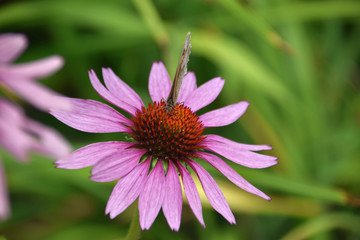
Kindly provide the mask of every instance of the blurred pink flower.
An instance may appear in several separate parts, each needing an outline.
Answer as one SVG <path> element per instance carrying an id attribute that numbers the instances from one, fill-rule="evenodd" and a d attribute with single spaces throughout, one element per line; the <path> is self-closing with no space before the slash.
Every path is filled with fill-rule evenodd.
<path id="1" fill-rule="evenodd" d="M 6 150 L 18 159 L 23 161 L 27 159 L 28 151 L 34 151 L 55 158 L 62 157 L 70 153 L 70 148 L 67 142 L 57 131 L 31 119 L 26 116 L 20 107 L 4 99 L 0 98 L 0 146 Z"/>
<path id="2" fill-rule="evenodd" d="M 0 159 L 0 220 L 4 220 L 8 218 L 10 214 L 9 202 L 9 198 L 7 189 L 7 185 L 6 181 L 5 172 L 2 165 L 1 158 Z"/>
<path id="3" fill-rule="evenodd" d="M 13 91 L 38 108 L 47 112 L 50 108 L 63 109 L 69 108 L 69 103 L 54 92 L 46 88 L 35 82 L 36 78 L 48 76 L 59 69 L 63 64 L 63 59 L 59 56 L 48 57 L 42 60 L 34 61 L 29 63 L 15 64 L 10 63 L 19 56 L 27 46 L 27 41 L 25 36 L 21 34 L 0 34 L 0 87 L 7 88 Z M 21 107 L 0 97 L 0 146 L 20 160 L 26 160 L 29 151 L 35 151 L 54 158 L 58 158 L 66 155 L 70 153 L 71 149 L 68 143 L 59 133 L 54 130 L 26 117 Z M 9 204 L 6 186 L 5 173 L 0 162 L 0 219 L 6 219 L 9 214 Z"/>
<path id="4" fill-rule="evenodd" d="M 199 195 L 193 179 L 186 165 L 194 170 L 210 203 L 216 211 L 231 223 L 235 223 L 235 219 L 225 198 L 215 181 L 210 175 L 198 162 L 204 161 L 209 163 L 237 186 L 270 201 L 268 196 L 249 183 L 243 178 L 214 152 L 238 164 L 252 168 L 264 168 L 277 164 L 277 158 L 252 152 L 272 149 L 267 145 L 251 145 L 238 143 L 217 135 L 203 135 L 203 129 L 211 127 L 218 127 L 231 124 L 244 114 L 250 103 L 243 101 L 197 116 L 195 112 L 211 103 L 219 94 L 224 84 L 224 80 L 218 77 L 211 80 L 197 88 L 194 73 L 188 73 L 185 77 L 179 93 L 179 102 L 171 112 L 166 113 L 164 100 L 169 93 L 171 86 L 171 81 L 164 65 L 160 63 L 154 63 L 149 76 L 149 91 L 154 104 L 145 107 L 140 97 L 128 85 L 115 75 L 111 69 L 103 69 L 103 76 L 106 87 L 99 81 L 93 69 L 89 73 L 91 82 L 96 91 L 106 100 L 130 114 L 132 119 L 127 118 L 109 106 L 93 100 L 69 99 L 74 107 L 71 111 L 51 110 L 51 114 L 64 123 L 78 130 L 95 133 L 120 132 L 125 133 L 132 138 L 133 142 L 125 142 L 117 141 L 94 143 L 77 150 L 69 156 L 56 161 L 58 168 L 75 169 L 93 166 L 90 178 L 95 181 L 104 182 L 120 179 L 115 186 L 107 204 L 106 211 L 113 218 L 120 214 L 139 197 L 139 205 L 140 225 L 142 229 L 149 229 L 162 208 L 171 230 L 179 231 L 182 208 L 182 191 L 179 176 L 180 174 L 187 199 L 190 207 L 201 224 L 205 227 Z"/>
<path id="5" fill-rule="evenodd" d="M 59 94 L 39 84 L 35 80 L 38 78 L 44 78 L 54 73 L 63 66 L 63 58 L 59 56 L 52 56 L 39 60 L 26 63 L 14 64 L 12 63 L 24 50 L 27 46 L 27 40 L 25 36 L 21 34 L 16 34 L 9 33 L 5 34 L 0 34 L 0 84 L 10 89 L 36 107 L 47 112 L 51 106 L 51 108 L 67 108 L 68 104 L 66 101 L 58 99 Z"/>

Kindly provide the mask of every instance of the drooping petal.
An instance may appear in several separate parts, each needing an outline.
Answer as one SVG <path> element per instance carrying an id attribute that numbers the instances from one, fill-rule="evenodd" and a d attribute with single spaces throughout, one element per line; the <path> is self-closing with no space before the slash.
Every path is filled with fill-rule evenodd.
<path id="1" fill-rule="evenodd" d="M 22 80 L 26 80 L 30 81 L 34 79 L 47 77 L 57 71 L 63 66 L 64 62 L 63 58 L 60 56 L 51 56 L 46 58 L 26 63 L 10 65 L 6 67 L 6 74 L 9 81 L 14 77 L 20 78 Z"/>
<path id="2" fill-rule="evenodd" d="M 140 159 L 146 152 L 145 150 L 141 149 L 125 149 L 112 154 L 107 156 L 102 159 L 95 164 L 91 171 L 92 176 L 90 178 L 91 180 L 99 182 L 106 182 L 115 180 L 123 177 L 129 173 L 138 163 Z"/>
<path id="3" fill-rule="evenodd" d="M 15 125 L 22 125 L 24 118 L 25 115 L 23 109 L 18 105 L 10 102 L 0 97 L 0 121 L 4 123 L 7 123 Z"/>
<path id="4" fill-rule="evenodd" d="M 31 138 L 21 130 L 20 126 L 0 121 L 0 146 L 9 152 L 17 158 L 17 159 L 22 160 L 27 160 L 27 154 L 30 147 L 32 145 L 33 139 Z"/>
<path id="5" fill-rule="evenodd" d="M 182 164 L 178 163 L 176 163 L 176 165 L 181 175 L 185 194 L 189 205 L 194 214 L 202 226 L 205 228 L 205 224 L 203 219 L 201 202 L 198 191 L 196 187 L 195 183 L 190 174 L 187 170 Z"/>
<path id="6" fill-rule="evenodd" d="M 66 98 L 71 102 L 72 108 L 70 111 L 51 110 L 50 113 L 62 122 L 74 128 L 82 131 L 96 133 L 119 132 L 126 132 L 130 130 L 124 125 L 132 126 L 132 122 L 115 110 L 107 105 L 93 100 L 87 100 L 71 98 Z"/>
<path id="7" fill-rule="evenodd" d="M 0 129 L 2 129 L 0 135 L 0 141 L 4 147 L 10 152 L 21 159 L 26 159 L 27 151 L 34 150 L 54 158 L 62 157 L 70 153 L 71 148 L 68 142 L 55 130 L 26 117 L 22 109 L 17 105 L 9 102 L 0 98 Z"/>
<path id="8" fill-rule="evenodd" d="M 98 93 L 102 98 L 116 106 L 131 114 L 134 117 L 137 110 L 137 108 L 129 104 L 115 96 L 108 90 L 105 88 L 98 78 L 93 69 L 88 72 L 91 83 L 93 87 Z"/>
<path id="9" fill-rule="evenodd" d="M 227 106 L 219 109 L 208 112 L 200 116 L 199 118 L 202 122 L 203 123 L 205 128 L 208 127 L 216 127 L 225 126 L 230 124 L 234 122 L 242 116 L 245 112 L 249 104 L 247 101 L 241 101 L 241 102 L 230 105 Z"/>
<path id="10" fill-rule="evenodd" d="M 165 179 L 163 165 L 160 158 L 157 163 L 150 173 L 146 181 L 145 186 L 143 190 L 140 194 L 139 201 L 139 211 L 140 225 L 143 230 L 148 230 L 151 226 L 158 214 L 162 205 L 165 193 Z"/>
<path id="11" fill-rule="evenodd" d="M 0 98 L 0 144 L 11 153 L 20 159 L 25 160 L 29 150 L 34 150 L 54 158 L 61 157 L 70 153 L 70 145 L 59 133 L 54 130 L 28 118 L 26 116 L 21 108 L 17 105 L 9 102 Z"/>
<path id="12" fill-rule="evenodd" d="M 197 163 L 191 160 L 187 160 L 189 161 L 186 161 L 195 172 L 197 175 L 201 183 L 205 193 L 210 203 L 216 211 L 220 213 L 225 219 L 229 221 L 229 223 L 234 224 L 236 223 L 234 216 L 232 213 L 230 208 L 225 198 L 220 189 L 215 181 L 206 170 Z"/>
<path id="13" fill-rule="evenodd" d="M 157 101 L 158 102 L 162 100 L 167 98 L 171 88 L 171 81 L 168 73 L 163 63 L 161 62 L 154 62 L 152 66 L 149 77 L 149 81 L 148 85 L 150 96 L 153 102 Z"/>
<path id="14" fill-rule="evenodd" d="M 190 94 L 197 88 L 196 82 L 196 78 L 194 73 L 192 72 L 188 72 L 185 76 L 181 85 L 178 98 L 178 102 L 184 102 L 189 95 Z"/>
<path id="15" fill-rule="evenodd" d="M 191 108 L 192 111 L 195 112 L 204 107 L 208 105 L 212 102 L 214 101 L 221 91 L 223 87 L 225 81 L 219 77 L 217 77 L 205 83 L 198 88 L 196 89 L 185 99 L 184 104 L 185 105 Z"/>
<path id="16" fill-rule="evenodd" d="M 72 169 L 76 169 L 88 167 L 93 165 L 105 157 L 123 149 L 130 147 L 133 143 L 123 142 L 112 141 L 108 142 L 101 142 L 88 145 L 77 150 L 73 152 L 68 156 L 60 159 L 55 162 L 58 168 Z"/>
<path id="17" fill-rule="evenodd" d="M 30 119 L 26 119 L 23 128 L 25 131 L 34 137 L 34 141 L 31 147 L 31 149 L 44 154 L 53 158 L 58 158 L 63 157 L 69 154 L 72 149 L 70 145 L 63 136 L 62 136 L 54 129 L 48 127 L 42 124 L 37 122 Z"/>
<path id="18" fill-rule="evenodd" d="M 14 60 L 24 51 L 27 46 L 27 40 L 25 36 L 26 35 L 20 34 L 6 33 L 8 34 L 1 34 L 0 37 L 0 63 L 12 62 Z"/>
<path id="19" fill-rule="evenodd" d="M 252 193 L 265 199 L 269 201 L 271 198 L 269 197 L 261 191 L 256 188 L 248 182 L 243 178 L 233 169 L 220 158 L 214 155 L 207 153 L 201 152 L 197 152 L 199 156 L 200 157 L 209 163 L 226 177 L 232 182 L 239 187 L 243 189 L 248 192 Z"/>
<path id="20" fill-rule="evenodd" d="M 114 188 L 108 201 L 106 208 L 106 214 L 110 214 L 110 218 L 112 219 L 121 213 L 132 203 L 133 203 L 142 191 L 145 185 L 144 183 L 146 180 L 147 175 L 150 165 L 151 159 L 150 157 L 143 162 L 137 165 L 129 174 L 124 177 L 120 179 Z"/>
<path id="21" fill-rule="evenodd" d="M 7 186 L 6 178 L 2 163 L 0 158 L 0 220 L 4 220 L 8 218 L 10 214 L 10 206 L 8 193 Z"/>
<path id="22" fill-rule="evenodd" d="M 143 107 L 144 105 L 141 99 L 137 93 L 123 81 L 109 68 L 103 68 L 102 70 L 105 84 L 109 91 L 115 96 L 127 103 L 131 105 L 140 110 L 141 110 L 142 105 Z"/>
<path id="23" fill-rule="evenodd" d="M 25 79 L 14 79 L 10 80 L 7 80 L 3 83 L 26 100 L 36 107 L 44 111 L 48 111 L 51 109 L 56 109 L 65 110 L 70 108 L 70 103 L 66 99 L 62 97 L 57 93 L 33 81 Z"/>
<path id="24" fill-rule="evenodd" d="M 236 148 L 234 148 L 230 145 L 218 142 L 204 142 L 205 149 L 219 154 L 228 159 L 238 164 L 251 168 L 266 168 L 274 165 L 278 163 L 276 157 L 264 155 L 256 153 L 250 151 L 246 151 Z"/>
<path id="25" fill-rule="evenodd" d="M 171 229 L 174 231 L 178 231 L 180 227 L 181 220 L 182 204 L 182 193 L 181 186 L 178 174 L 174 165 L 171 160 L 169 162 L 168 169 L 165 180 L 165 194 L 164 201 L 162 205 L 163 212 Z"/>
<path id="26" fill-rule="evenodd" d="M 208 143 L 217 142 L 223 143 L 230 146 L 230 147 L 245 151 L 255 151 L 270 150 L 273 148 L 269 145 L 258 145 L 246 144 L 235 142 L 233 141 L 218 135 L 210 134 L 208 135 L 206 135 L 206 139 L 202 142 L 202 144 L 207 145 Z"/>

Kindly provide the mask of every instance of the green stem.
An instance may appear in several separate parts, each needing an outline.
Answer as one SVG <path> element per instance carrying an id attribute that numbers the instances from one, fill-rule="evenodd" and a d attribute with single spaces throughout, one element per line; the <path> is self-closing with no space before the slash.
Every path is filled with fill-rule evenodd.
<path id="1" fill-rule="evenodd" d="M 131 222 L 131 224 L 126 237 L 125 239 L 128 240 L 136 240 L 140 239 L 141 227 L 140 229 L 139 220 L 139 213 L 137 208 L 136 211 Z"/>

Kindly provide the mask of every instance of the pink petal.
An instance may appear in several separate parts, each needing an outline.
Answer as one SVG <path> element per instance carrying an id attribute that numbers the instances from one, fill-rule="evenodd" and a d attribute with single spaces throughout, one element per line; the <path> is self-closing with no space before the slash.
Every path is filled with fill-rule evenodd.
<path id="1" fill-rule="evenodd" d="M 102 71 L 103 71 L 103 75 L 106 86 L 108 89 L 113 95 L 113 96 L 117 96 L 118 98 L 140 110 L 143 105 L 144 107 L 144 105 L 141 99 L 137 93 L 123 81 L 109 68 L 103 68 Z"/>
<path id="2" fill-rule="evenodd" d="M 5 172 L 0 158 L 0 220 L 6 220 L 10 215 L 10 205 L 7 187 Z"/>
<path id="3" fill-rule="evenodd" d="M 0 146 L 11 153 L 13 155 L 17 158 L 21 160 L 27 160 L 27 153 L 30 148 L 31 144 L 32 146 L 33 139 L 23 132 L 20 126 L 0 121 Z"/>
<path id="4" fill-rule="evenodd" d="M 21 79 L 28 80 L 32 80 L 38 78 L 43 78 L 53 74 L 53 73 L 57 71 L 63 66 L 64 62 L 63 58 L 60 56 L 52 56 L 39 60 L 38 60 L 27 63 L 12 65 L 6 67 L 6 72 L 7 78 L 12 78 L 16 76 Z"/>
<path id="5" fill-rule="evenodd" d="M 26 116 L 20 107 L 1 98 L 0 99 L 0 146 L 9 152 L 17 158 L 21 160 L 27 160 L 27 153 L 31 147 L 31 145 L 35 142 L 33 138 L 29 136 L 29 134 L 24 131 L 23 127 L 25 123 Z"/>
<path id="6" fill-rule="evenodd" d="M 25 116 L 24 113 L 20 107 L 0 98 L 0 128 L 3 129 L 0 134 L 0 142 L 4 142 L 3 144 L 5 148 L 20 159 L 25 159 L 28 150 L 34 150 L 54 158 L 61 157 L 70 153 L 71 148 L 69 144 L 57 131 L 30 119 Z"/>
<path id="7" fill-rule="evenodd" d="M 204 114 L 199 117 L 200 121 L 204 124 L 204 127 L 216 127 L 225 126 L 230 124 L 234 122 L 242 116 L 245 112 L 249 104 L 247 101 L 241 101 L 241 102 L 234 104 L 215 110 L 208 112 Z"/>
<path id="8" fill-rule="evenodd" d="M 71 98 L 65 98 L 70 101 L 72 105 L 72 109 L 69 111 L 62 111 L 54 109 L 50 113 L 59 120 L 69 126 L 82 131 L 96 133 L 119 132 L 128 132 L 129 128 L 124 125 L 132 126 L 132 122 L 115 110 L 107 105 L 96 101 Z"/>
<path id="9" fill-rule="evenodd" d="M 246 144 L 235 142 L 221 136 L 217 135 L 209 134 L 210 135 L 206 135 L 206 139 L 201 143 L 205 145 L 206 145 L 211 142 L 216 142 L 223 143 L 230 146 L 230 147 L 245 151 L 254 151 L 271 150 L 272 148 L 271 146 L 267 145 L 256 145 Z"/>
<path id="10" fill-rule="evenodd" d="M 105 157 L 114 153 L 122 150 L 131 146 L 133 143 L 123 142 L 109 141 L 111 142 L 101 142 L 88 145 L 73 152 L 69 156 L 59 159 L 56 163 L 58 168 L 72 169 L 76 169 L 88 167 L 93 165 Z"/>
<path id="11" fill-rule="evenodd" d="M 181 175 L 185 194 L 187 198 L 188 202 L 189 205 L 194 214 L 202 226 L 205 228 L 205 224 L 203 219 L 201 201 L 195 184 L 190 174 L 187 170 L 182 164 L 178 163 L 176 163 L 176 165 Z"/>
<path id="12" fill-rule="evenodd" d="M 13 79 L 10 81 L 4 81 L 4 84 L 10 88 L 19 95 L 26 100 L 36 107 L 44 111 L 48 111 L 51 109 L 59 109 L 64 110 L 70 108 L 70 104 L 66 99 L 59 96 L 59 94 L 33 81 L 25 79 Z"/>
<path id="13" fill-rule="evenodd" d="M 91 180 L 99 182 L 106 182 L 115 180 L 121 178 L 125 176 L 134 169 L 134 168 L 138 163 L 140 159 L 146 152 L 146 150 L 140 149 L 124 149 L 113 154 L 106 156 L 95 164 L 91 171 L 92 176 L 90 178 Z"/>
<path id="14" fill-rule="evenodd" d="M 151 226 L 158 214 L 162 205 L 165 193 L 165 179 L 163 166 L 161 158 L 159 159 L 155 167 L 153 168 L 148 177 L 143 190 L 140 194 L 139 201 L 139 209 L 140 225 L 143 230 L 148 230 Z"/>
<path id="15" fill-rule="evenodd" d="M 174 165 L 171 160 L 169 162 L 168 169 L 165 180 L 165 194 L 164 201 L 162 207 L 165 216 L 170 227 L 174 231 L 178 231 L 180 227 L 181 220 L 182 204 L 182 193 L 181 186 L 178 174 Z"/>
<path id="16" fill-rule="evenodd" d="M 20 125 L 23 123 L 25 115 L 23 109 L 18 105 L 10 102 L 0 97 L 0 121 L 4 123 L 10 123 L 16 125 Z"/>
<path id="17" fill-rule="evenodd" d="M 25 123 L 24 130 L 32 135 L 34 135 L 36 142 L 32 145 L 32 149 L 39 152 L 56 159 L 62 157 L 69 155 L 72 149 L 70 145 L 63 136 L 62 136 L 54 129 L 48 127 L 30 119 L 27 119 Z"/>
<path id="18" fill-rule="evenodd" d="M 256 188 L 239 175 L 237 172 L 228 165 L 220 158 L 214 155 L 207 153 L 201 152 L 197 152 L 199 156 L 200 157 L 209 163 L 226 177 L 232 182 L 239 187 L 251 193 L 261 197 L 267 200 L 271 200 L 271 198 L 269 197 L 261 191 Z"/>
<path id="19" fill-rule="evenodd" d="M 116 106 L 120 108 L 134 116 L 135 116 L 135 114 L 138 109 L 115 96 L 109 91 L 105 88 L 98 78 L 96 74 L 93 70 L 89 70 L 89 76 L 91 83 L 94 88 L 102 98 Z"/>
<path id="20" fill-rule="evenodd" d="M 179 93 L 178 102 L 184 102 L 189 95 L 190 94 L 197 88 L 196 83 L 196 78 L 194 73 L 192 72 L 188 72 L 185 76 L 182 83 Z"/>
<path id="21" fill-rule="evenodd" d="M 110 214 L 110 218 L 112 219 L 121 213 L 132 203 L 133 203 L 142 191 L 145 185 L 144 183 L 146 180 L 147 175 L 151 161 L 150 157 L 143 162 L 139 164 L 127 175 L 123 178 L 118 181 L 112 192 L 106 207 L 106 214 Z"/>
<path id="22" fill-rule="evenodd" d="M 153 102 L 157 101 L 158 102 L 162 100 L 167 98 L 171 88 L 171 81 L 168 73 L 163 63 L 161 62 L 154 62 L 151 69 L 149 77 L 149 81 L 148 86 L 150 95 Z"/>
<path id="23" fill-rule="evenodd" d="M 0 37 L 0 63 L 11 62 L 17 58 L 25 49 L 27 46 L 27 40 L 25 35 L 21 34 L 16 34 L 9 33 L 5 34 L 1 34 Z"/>
<path id="24" fill-rule="evenodd" d="M 212 102 L 214 101 L 221 91 L 223 87 L 225 81 L 219 77 L 217 77 L 207 82 L 196 89 L 185 99 L 184 104 L 189 107 L 195 112 L 204 107 L 208 105 Z"/>
<path id="25" fill-rule="evenodd" d="M 189 161 L 186 161 L 195 172 L 197 175 L 201 183 L 205 193 L 210 203 L 217 212 L 218 212 L 227 220 L 232 224 L 236 223 L 235 219 L 227 202 L 219 187 L 218 186 L 215 181 L 206 170 L 197 163 L 191 160 L 187 160 Z"/>
<path id="26" fill-rule="evenodd" d="M 205 149 L 217 153 L 230 160 L 238 164 L 251 168 L 266 168 L 277 164 L 277 158 L 272 156 L 268 156 L 248 151 L 240 150 L 242 149 L 233 148 L 233 146 L 218 142 L 206 142 Z"/>

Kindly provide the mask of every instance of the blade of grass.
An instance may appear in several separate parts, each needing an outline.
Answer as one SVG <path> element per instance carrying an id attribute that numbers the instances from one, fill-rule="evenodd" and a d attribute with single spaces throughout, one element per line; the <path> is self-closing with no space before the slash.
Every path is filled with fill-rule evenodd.
<path id="1" fill-rule="evenodd" d="M 239 24 L 243 25 L 247 25 L 249 30 L 254 32 L 266 42 L 276 47 L 289 54 L 291 54 L 294 52 L 291 46 L 286 42 L 268 25 L 266 21 L 262 20 L 260 16 L 259 16 L 254 12 L 248 9 L 246 9 L 238 2 L 234 0 L 219 0 L 216 2 L 220 5 L 237 19 Z"/>
<path id="2" fill-rule="evenodd" d="M 273 73 L 263 65 L 261 61 L 244 46 L 239 42 L 225 35 L 208 33 L 206 32 L 193 32 L 192 44 L 193 46 L 192 51 L 196 54 L 202 55 L 206 57 L 222 68 L 228 69 L 241 78 L 243 82 L 250 86 L 256 87 L 263 94 L 268 95 L 272 98 L 278 101 L 283 101 L 288 98 L 292 98 L 292 95 Z"/>
<path id="3" fill-rule="evenodd" d="M 327 232 L 336 229 L 343 229 L 360 235 L 360 217 L 356 215 L 352 214 L 339 212 L 340 213 L 336 213 L 326 214 L 313 219 L 307 221 L 301 225 L 297 227 L 282 237 L 282 240 L 288 240 L 307 239 L 315 236 L 320 233 Z"/>
<path id="4" fill-rule="evenodd" d="M 169 43 L 169 37 L 166 30 L 163 22 L 157 10 L 151 0 L 133 0 L 133 2 L 135 6 L 138 10 L 142 17 L 144 22 L 148 27 L 153 36 L 157 43 L 160 47 L 167 47 Z"/>
<path id="5" fill-rule="evenodd" d="M 360 12 L 360 1 L 301 1 L 299 2 L 288 2 L 282 5 L 268 8 L 261 11 L 260 15 L 262 16 L 272 24 L 297 23 L 309 21 L 321 21 L 327 19 L 347 18 L 351 18 L 358 19 Z"/>
<path id="6" fill-rule="evenodd" d="M 230 207 L 234 212 L 239 213 L 264 214 L 277 214 L 290 216 L 303 217 L 312 217 L 316 216 L 320 214 L 324 211 L 323 207 L 318 203 L 314 201 L 298 198 L 279 196 L 272 196 L 271 202 L 267 202 L 267 201 L 238 188 L 232 184 L 228 182 L 223 181 L 216 179 L 216 181 L 224 195 Z M 207 208 L 212 208 L 206 196 L 202 189 L 201 183 L 196 176 L 193 176 L 196 185 L 199 190 L 199 195 L 203 206 Z M 185 194 L 183 197 L 186 202 Z"/>

